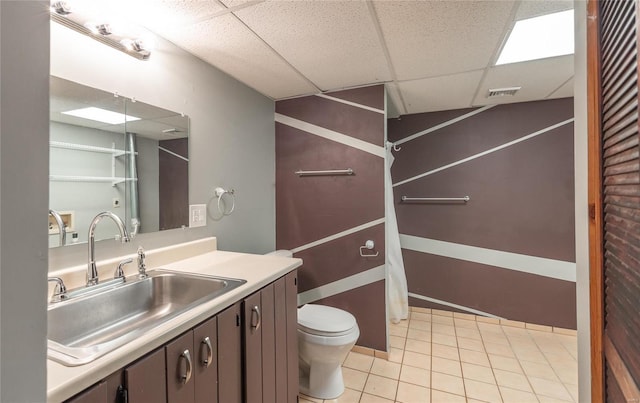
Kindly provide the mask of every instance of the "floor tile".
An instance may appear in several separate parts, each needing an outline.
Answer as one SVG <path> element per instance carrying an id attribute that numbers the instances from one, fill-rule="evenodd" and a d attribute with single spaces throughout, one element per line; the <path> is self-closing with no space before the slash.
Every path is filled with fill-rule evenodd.
<path id="1" fill-rule="evenodd" d="M 465 379 L 464 381 L 466 396 L 472 398 L 489 402 L 496 403 L 503 402 L 498 388 L 495 384 L 490 384 L 477 381 L 469 379 Z"/>
<path id="2" fill-rule="evenodd" d="M 436 372 L 432 372 L 431 383 L 431 389 L 432 389 L 464 396 L 465 394 L 463 379 L 460 377 L 440 373 Z M 438 400 L 433 399 L 434 402 Z"/>
<path id="3" fill-rule="evenodd" d="M 401 369 L 400 378 L 401 382 L 409 383 L 425 387 L 430 387 L 431 372 L 429 370 L 410 366 L 404 364 Z"/>
<path id="4" fill-rule="evenodd" d="M 515 357 L 514 353 L 509 345 L 498 344 L 494 343 L 485 342 L 484 345 L 487 353 L 492 354 L 509 357 Z"/>
<path id="5" fill-rule="evenodd" d="M 509 357 L 500 356 L 492 354 L 488 354 L 491 363 L 491 367 L 495 369 L 500 369 L 513 372 L 521 373 L 523 372 L 521 368 L 520 364 L 517 359 Z"/>
<path id="6" fill-rule="evenodd" d="M 356 390 L 361 391 L 363 390 L 369 373 L 360 371 L 345 367 L 343 367 L 342 370 L 345 387 Z"/>
<path id="7" fill-rule="evenodd" d="M 525 324 L 524 322 L 516 321 L 505 319 L 501 319 L 500 322 L 501 325 L 505 327 L 512 327 L 521 328 L 525 328 Z"/>
<path id="8" fill-rule="evenodd" d="M 406 337 L 408 329 L 408 327 L 390 326 L 389 329 L 389 333 L 391 336 Z"/>
<path id="9" fill-rule="evenodd" d="M 411 307 L 411 311 L 414 312 L 432 313 L 432 309 L 428 308 L 418 307 Z"/>
<path id="10" fill-rule="evenodd" d="M 407 351 L 405 351 L 403 361 L 403 365 L 407 365 L 424 369 L 430 370 L 431 356 L 423 354 Z"/>
<path id="11" fill-rule="evenodd" d="M 429 330 L 427 331 L 409 328 L 407 334 L 407 339 L 411 339 L 423 341 L 431 341 L 431 331 Z"/>
<path id="12" fill-rule="evenodd" d="M 324 400 L 315 398 L 302 394 L 300 394 L 299 396 L 301 400 L 305 400 L 309 402 L 316 403 L 322 403 L 323 401 Z"/>
<path id="13" fill-rule="evenodd" d="M 475 329 L 468 328 L 464 328 L 456 327 L 456 336 L 458 337 L 462 337 L 481 341 L 482 339 L 481 335 L 479 330 Z"/>
<path id="14" fill-rule="evenodd" d="M 430 389 L 423 387 L 407 383 L 399 382 L 396 398 L 396 402 L 411 403 L 430 403 Z"/>
<path id="15" fill-rule="evenodd" d="M 462 328 L 477 329 L 477 323 L 473 320 L 469 320 L 461 318 L 454 317 L 454 324 L 456 328 Z"/>
<path id="16" fill-rule="evenodd" d="M 466 403 L 466 399 L 462 396 L 449 393 L 432 389 L 431 394 L 431 401 L 434 403 Z"/>
<path id="17" fill-rule="evenodd" d="M 432 355 L 448 359 L 459 360 L 458 348 L 439 344 L 432 344 Z"/>
<path id="18" fill-rule="evenodd" d="M 395 348 L 390 348 L 388 360 L 392 362 L 394 362 L 401 363 L 403 358 L 404 352 L 404 350 Z"/>
<path id="19" fill-rule="evenodd" d="M 398 381 L 391 379 L 371 374 L 370 374 L 367 380 L 364 391 L 365 393 L 373 395 L 387 399 L 394 400 L 397 391 Z"/>
<path id="20" fill-rule="evenodd" d="M 448 317 L 453 317 L 453 312 L 449 311 L 440 310 L 436 309 L 432 309 L 432 314 L 435 315 L 443 316 Z"/>
<path id="21" fill-rule="evenodd" d="M 500 319 L 496 318 L 481 316 L 477 316 L 476 319 L 477 322 L 487 323 L 494 324 L 499 324 Z"/>
<path id="22" fill-rule="evenodd" d="M 434 314 L 433 316 L 432 314 L 432 321 L 434 325 L 437 324 L 442 324 L 450 326 L 454 326 L 454 321 L 453 317 L 442 316 Z"/>
<path id="23" fill-rule="evenodd" d="M 538 403 L 538 399 L 533 393 L 516 390 L 500 386 L 499 388 L 503 399 L 504 403 Z"/>
<path id="24" fill-rule="evenodd" d="M 325 400 L 324 403 L 329 403 L 327 402 L 336 403 L 357 403 L 360 401 L 361 393 L 362 392 L 354 390 L 347 388 L 345 388 L 345 390 L 342 395 L 338 398 L 333 400 Z"/>
<path id="25" fill-rule="evenodd" d="M 462 337 L 458 337 L 457 339 L 458 347 L 462 349 L 472 350 L 475 351 L 484 352 L 485 350 L 483 343 L 479 340 L 476 340 Z"/>
<path id="26" fill-rule="evenodd" d="M 347 357 L 343 365 L 343 366 L 354 369 L 366 372 L 368 373 L 373 363 L 374 357 L 352 352 L 350 352 Z"/>
<path id="27" fill-rule="evenodd" d="M 495 378 L 499 386 L 518 390 L 532 393 L 533 392 L 526 376 L 518 373 L 495 369 L 494 372 Z"/>
<path id="28" fill-rule="evenodd" d="M 573 401 L 569 401 L 560 399 L 558 399 L 546 396 L 538 395 L 537 397 L 540 403 L 573 403 Z"/>
<path id="29" fill-rule="evenodd" d="M 362 395 L 359 403 L 394 403 L 394 400 L 387 399 L 377 396 L 365 393 L 362 394 Z"/>
<path id="30" fill-rule="evenodd" d="M 468 320 L 475 321 L 476 317 L 476 315 L 463 313 L 455 312 L 453 314 L 454 318 L 458 318 Z"/>
<path id="31" fill-rule="evenodd" d="M 495 384 L 494 371 L 490 367 L 484 366 L 463 362 L 462 363 L 462 370 L 464 378 L 478 381 L 482 382 Z"/>
<path id="32" fill-rule="evenodd" d="M 577 384 L 566 384 L 565 382 L 565 386 L 569 392 L 575 402 L 579 402 L 579 389 Z"/>
<path id="33" fill-rule="evenodd" d="M 547 364 L 547 361 L 544 355 L 540 351 L 536 350 L 519 350 L 515 351 L 516 357 L 521 361 L 525 361 L 541 363 Z"/>
<path id="34" fill-rule="evenodd" d="M 446 345 L 454 347 L 457 347 L 457 339 L 455 335 L 449 335 L 445 334 L 435 333 L 435 329 L 432 335 L 432 343 L 438 343 L 436 344 Z"/>
<path id="35" fill-rule="evenodd" d="M 453 325 L 449 325 L 438 323 L 434 323 L 432 326 L 432 338 L 435 334 L 444 335 L 449 335 L 455 337 L 456 333 L 455 331 L 455 327 Z"/>
<path id="36" fill-rule="evenodd" d="M 391 326 L 401 327 L 404 328 L 408 328 L 409 320 L 410 319 L 403 319 L 396 323 L 391 323 Z"/>
<path id="37" fill-rule="evenodd" d="M 404 349 L 406 339 L 402 337 L 394 336 L 389 336 L 389 342 L 391 347 L 396 348 Z"/>
<path id="38" fill-rule="evenodd" d="M 521 365 L 523 369 L 525 374 L 529 377 L 534 377 L 554 381 L 560 381 L 556 375 L 552 367 L 548 364 L 524 361 L 520 361 L 520 365 Z"/>
<path id="39" fill-rule="evenodd" d="M 378 358 L 375 358 L 370 373 L 376 375 L 382 376 L 396 380 L 399 379 L 401 364 L 397 363 L 390 362 L 386 360 Z"/>
<path id="40" fill-rule="evenodd" d="M 536 395 L 549 397 L 561 400 L 570 401 L 574 401 L 568 391 L 562 383 L 534 377 L 529 377 L 530 382 Z"/>
<path id="41" fill-rule="evenodd" d="M 562 382 L 566 384 L 573 384 L 578 385 L 578 372 L 576 366 L 571 366 L 551 365 L 555 373 L 560 380 Z"/>
<path id="42" fill-rule="evenodd" d="M 420 353 L 425 354 L 431 354 L 431 344 L 427 341 L 423 341 L 412 339 L 407 339 L 405 346 L 405 351 L 411 351 Z"/>
<path id="43" fill-rule="evenodd" d="M 447 359 L 435 356 L 432 356 L 431 369 L 432 371 L 452 375 L 462 377 L 461 365 L 460 361 Z"/>
<path id="44" fill-rule="evenodd" d="M 411 316 L 411 320 L 418 320 L 431 322 L 431 315 L 430 313 L 426 313 L 414 312 Z"/>
<path id="45" fill-rule="evenodd" d="M 409 329 L 413 329 L 430 331 L 432 326 L 431 322 L 422 321 L 418 320 L 411 320 L 409 324 Z"/>
<path id="46" fill-rule="evenodd" d="M 315 402 L 304 397 L 304 395 L 300 395 L 299 398 L 298 402 L 301 403 L 317 403 L 317 401 Z M 322 400 L 318 401 L 321 403 L 322 403 Z"/>
<path id="47" fill-rule="evenodd" d="M 491 366 L 488 357 L 486 353 L 482 352 L 474 351 L 470 350 L 460 349 L 459 352 L 461 361 L 473 364 L 489 367 Z"/>

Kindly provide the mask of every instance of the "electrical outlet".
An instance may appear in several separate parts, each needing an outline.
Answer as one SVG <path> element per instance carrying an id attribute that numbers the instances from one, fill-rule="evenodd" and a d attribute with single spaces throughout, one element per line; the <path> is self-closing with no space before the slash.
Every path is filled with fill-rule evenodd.
<path id="1" fill-rule="evenodd" d="M 201 227 L 206 225 L 206 205 L 204 204 L 189 205 L 189 228 L 197 227 Z"/>

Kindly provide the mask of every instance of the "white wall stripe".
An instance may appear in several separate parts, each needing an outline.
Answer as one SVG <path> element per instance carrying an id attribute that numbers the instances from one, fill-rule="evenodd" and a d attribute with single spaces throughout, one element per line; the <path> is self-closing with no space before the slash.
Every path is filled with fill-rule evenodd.
<path id="1" fill-rule="evenodd" d="M 503 149 L 508 147 L 530 139 L 542 134 L 550 131 L 574 121 L 574 118 L 572 118 L 556 124 L 509 142 L 485 151 L 452 163 L 412 177 L 393 184 L 393 187 L 399 186 L 415 180 L 444 170 L 467 162 L 481 157 Z M 398 145 L 398 142 L 394 143 Z"/>
<path id="2" fill-rule="evenodd" d="M 381 224 L 385 222 L 385 217 L 354 227 L 318 240 L 298 247 L 291 250 L 294 253 L 296 253 L 325 243 L 357 232 L 377 225 Z"/>
<path id="3" fill-rule="evenodd" d="M 407 294 L 411 297 L 438 304 L 440 305 L 447 306 L 468 312 L 478 315 L 499 319 L 506 319 L 483 311 L 482 311 L 460 305 L 453 303 L 433 298 L 424 296 L 410 292 Z"/>
<path id="4" fill-rule="evenodd" d="M 385 157 L 385 151 L 383 147 L 337 132 L 293 118 L 277 113 L 275 113 L 275 121 L 300 130 L 340 143 L 383 158 Z"/>
<path id="5" fill-rule="evenodd" d="M 379 109 L 365 105 L 346 100 L 339 98 L 334 97 L 324 94 L 315 94 L 316 96 L 337 102 L 356 107 L 370 111 L 382 114 L 386 113 L 384 111 L 384 110 Z"/>
<path id="6" fill-rule="evenodd" d="M 396 145 L 399 145 L 415 139 L 443 128 L 468 118 L 476 115 L 494 107 L 498 105 L 488 105 L 478 109 L 450 120 L 429 128 L 404 138 L 395 142 Z"/>
<path id="7" fill-rule="evenodd" d="M 189 162 L 189 159 L 182 156 L 165 148 L 158 146 L 158 149 L 167 153 L 183 160 Z"/>
<path id="8" fill-rule="evenodd" d="M 420 252 L 488 265 L 562 280 L 576 282 L 576 263 L 507 252 L 448 242 L 402 234 L 400 234 L 402 248 Z"/>
<path id="9" fill-rule="evenodd" d="M 357 288 L 385 279 L 385 264 L 377 267 L 324 285 L 298 294 L 298 305 L 309 303 Z"/>

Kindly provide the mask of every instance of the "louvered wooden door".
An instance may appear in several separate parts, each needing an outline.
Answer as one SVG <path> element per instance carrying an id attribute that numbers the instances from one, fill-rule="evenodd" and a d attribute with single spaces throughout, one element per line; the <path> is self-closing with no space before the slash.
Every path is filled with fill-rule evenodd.
<path id="1" fill-rule="evenodd" d="M 592 347 L 593 401 L 622 402 L 640 402 L 640 366 L 640 173 L 638 107 L 638 0 L 603 0 L 591 2 L 589 8 L 589 53 L 590 113 L 594 114 L 590 122 L 590 191 L 591 227 Z"/>

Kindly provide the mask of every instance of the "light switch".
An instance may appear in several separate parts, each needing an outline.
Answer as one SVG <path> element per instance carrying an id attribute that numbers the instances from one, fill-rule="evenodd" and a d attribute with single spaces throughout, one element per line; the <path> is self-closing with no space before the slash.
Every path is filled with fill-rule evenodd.
<path id="1" fill-rule="evenodd" d="M 197 227 L 201 227 L 206 225 L 206 205 L 204 204 L 189 205 L 189 228 Z"/>

